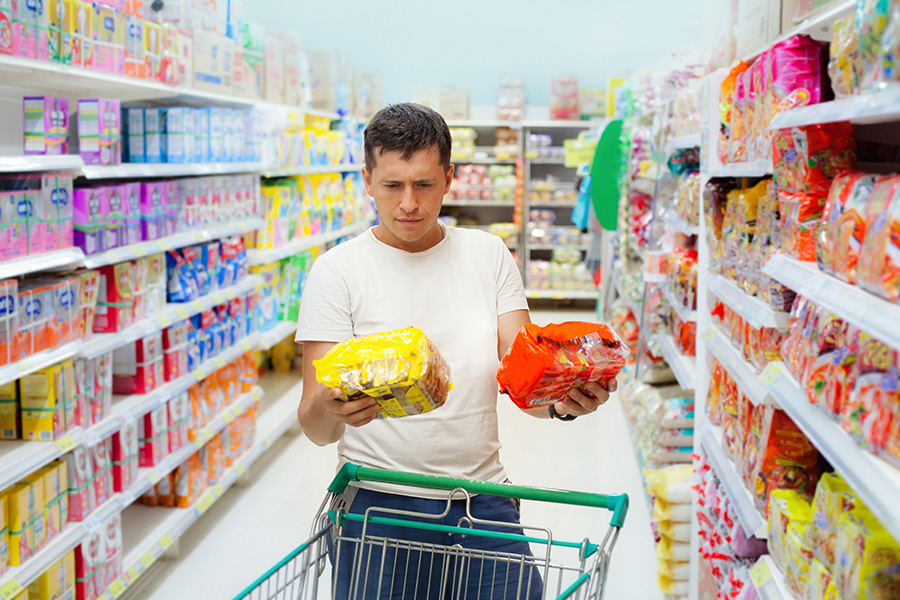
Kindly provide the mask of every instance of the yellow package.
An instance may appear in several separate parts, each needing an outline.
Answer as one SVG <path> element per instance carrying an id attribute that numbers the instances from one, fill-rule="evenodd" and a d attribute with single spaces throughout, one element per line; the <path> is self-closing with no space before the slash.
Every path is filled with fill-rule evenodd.
<path id="1" fill-rule="evenodd" d="M 18 415 L 18 406 L 17 383 L 14 381 L 0 386 L 0 439 L 14 440 L 19 438 Z"/>
<path id="2" fill-rule="evenodd" d="M 648 494 L 671 504 L 685 504 L 690 505 L 692 498 L 691 486 L 694 473 L 692 464 L 683 464 L 655 470 L 651 469 L 645 470 L 645 478 L 647 482 Z M 672 510 L 675 510 L 675 506 L 671 506 Z"/>
<path id="3" fill-rule="evenodd" d="M 787 531 L 790 523 L 803 524 L 810 524 L 812 519 L 811 507 L 807 497 L 794 490 L 773 490 L 770 495 L 768 513 L 768 547 L 773 560 L 784 570 L 786 566 L 786 553 Z"/>
<path id="4" fill-rule="evenodd" d="M 0 573 L 4 573 L 10 564 L 9 547 L 9 537 L 7 491 L 0 494 Z"/>
<path id="5" fill-rule="evenodd" d="M 272 350 L 272 366 L 274 371 L 285 373 L 290 371 L 293 365 L 294 356 L 296 345 L 292 338 L 287 338 L 274 346 Z"/>
<path id="6" fill-rule="evenodd" d="M 805 597 L 818 599 L 826 597 L 826 591 L 830 585 L 834 586 L 834 579 L 829 569 L 818 558 L 813 558 L 809 568 L 809 586 Z"/>
<path id="7" fill-rule="evenodd" d="M 65 433 L 74 424 L 75 396 L 73 368 L 72 360 L 61 363 L 25 376 L 20 381 L 22 416 L 22 438 L 30 441 L 53 441 Z"/>
<path id="8" fill-rule="evenodd" d="M 75 558 L 74 551 L 70 551 L 62 559 L 55 563 L 36 580 L 28 586 L 28 597 L 33 600 L 61 600 L 75 597 Z"/>
<path id="9" fill-rule="evenodd" d="M 452 387 L 449 366 L 434 346 L 420 329 L 410 327 L 346 340 L 335 346 L 321 359 L 314 362 L 317 380 L 328 387 L 342 389 L 346 400 L 358 400 L 368 396 L 376 400 L 380 408 L 378 419 L 408 416 L 429 412 L 443 405 Z"/>
<path id="10" fill-rule="evenodd" d="M 690 504 L 678 503 L 673 504 L 658 497 L 653 500 L 653 515 L 652 520 L 657 521 L 671 521 L 675 523 L 691 523 L 692 513 Z"/>
<path id="11" fill-rule="evenodd" d="M 837 473 L 823 473 L 817 485 L 815 495 L 812 505 L 812 516 L 813 528 L 811 535 L 810 543 L 815 555 L 831 573 L 835 572 L 835 557 L 837 532 L 836 521 L 841 514 L 851 511 L 862 505 L 856 497 L 851 489 Z"/>
<path id="12" fill-rule="evenodd" d="M 870 598 L 897 598 L 897 594 L 882 595 L 885 590 L 895 589 L 900 582 L 895 578 L 900 569 L 900 546 L 882 526 L 870 511 L 863 507 L 858 507 L 853 510 L 840 515 L 836 522 L 837 529 L 835 567 L 832 571 L 838 589 L 844 598 L 865 598 L 860 595 L 863 588 L 870 590 Z"/>
<path id="13" fill-rule="evenodd" d="M 657 530 L 661 536 L 663 535 L 677 542 L 690 542 L 690 523 L 674 523 L 671 521 L 660 521 L 657 525 Z"/>
<path id="14" fill-rule="evenodd" d="M 36 540 L 40 540 L 42 545 L 45 537 L 44 528 L 44 514 L 43 485 L 35 485 L 30 482 L 23 482 L 12 487 L 7 496 L 9 539 L 9 565 L 18 566 L 31 557 L 37 551 Z"/>
<path id="15" fill-rule="evenodd" d="M 68 521 L 68 489 L 67 470 L 64 462 L 58 461 L 41 470 L 44 476 L 44 496 L 46 519 L 46 535 L 49 542 L 63 531 Z"/>
<path id="16" fill-rule="evenodd" d="M 796 597 L 803 597 L 806 589 L 810 586 L 810 564 L 813 558 L 813 553 L 808 544 L 807 540 L 810 523 L 790 523 L 787 529 L 785 543 L 785 583 Z"/>

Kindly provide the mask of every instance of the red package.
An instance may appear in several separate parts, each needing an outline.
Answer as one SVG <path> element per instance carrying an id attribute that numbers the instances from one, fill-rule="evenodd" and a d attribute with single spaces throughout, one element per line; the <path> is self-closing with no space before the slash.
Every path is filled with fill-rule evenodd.
<path id="1" fill-rule="evenodd" d="M 731 137 L 732 123 L 732 111 L 735 98 L 735 93 L 737 78 L 739 74 L 748 69 L 748 66 L 743 61 L 739 61 L 738 65 L 732 68 L 721 84 L 720 95 L 720 106 L 719 110 L 720 118 L 718 149 L 719 161 L 724 164 L 729 162 L 729 146 Z"/>
<path id="2" fill-rule="evenodd" d="M 860 342 L 860 330 L 854 326 L 845 323 L 843 328 L 837 332 L 836 350 L 833 356 L 834 367 L 832 379 L 829 385 L 825 387 L 824 392 L 820 400 L 820 407 L 835 419 L 839 419 L 850 396 L 850 392 L 854 385 L 855 369 L 855 364 L 859 354 Z"/>
<path id="3" fill-rule="evenodd" d="M 502 393 L 508 394 L 515 404 L 522 408 L 531 408 L 548 405 L 565 400 L 570 388 L 593 381 L 605 385 L 606 381 L 615 377 L 625 364 L 630 352 L 622 340 L 608 327 L 602 324 L 579 322 L 567 322 L 560 324 L 552 324 L 542 327 L 529 323 L 521 329 L 499 366 L 497 377 Z"/>
<path id="4" fill-rule="evenodd" d="M 858 272 L 858 285 L 879 296 L 894 302 L 900 299 L 900 239 L 900 201 L 897 196 L 900 192 L 900 175 L 882 179 L 874 188 L 866 210 L 866 222 L 863 243 L 859 253 Z"/>
<path id="5" fill-rule="evenodd" d="M 835 178 L 828 196 L 817 238 L 817 260 L 821 269 L 851 283 L 855 283 L 857 263 L 865 232 L 866 207 L 875 186 L 880 184 L 878 176 L 865 174 L 857 171 L 848 171 Z M 900 183 L 900 178 L 884 178 L 894 180 L 893 187 Z"/>
<path id="6" fill-rule="evenodd" d="M 762 408 L 760 443 L 760 455 L 754 471 L 756 506 L 761 510 L 767 510 L 769 495 L 775 489 L 794 489 L 807 495 L 813 495 L 820 474 L 817 450 L 784 411 L 765 405 Z"/>
<path id="7" fill-rule="evenodd" d="M 710 421 L 715 425 L 721 426 L 722 422 L 722 402 L 724 383 L 724 369 L 717 359 L 712 358 L 712 365 L 710 370 L 711 376 L 709 388 L 707 394 L 707 403 Z"/>
<path id="8" fill-rule="evenodd" d="M 144 467 L 152 467 L 158 464 L 163 458 L 169 454 L 168 427 L 168 415 L 167 406 L 163 405 L 144 415 L 139 421 L 139 466 Z"/>
<path id="9" fill-rule="evenodd" d="M 774 179 L 780 191 L 801 192 L 824 197 L 828 192 L 833 178 L 841 171 L 854 167 L 856 162 L 856 144 L 852 125 L 848 122 L 840 122 L 826 124 L 780 129 L 773 133 L 773 159 Z"/>
<path id="10" fill-rule="evenodd" d="M 810 343 L 814 353 L 811 358 L 808 376 L 805 387 L 809 401 L 814 404 L 822 404 L 828 388 L 834 383 L 837 367 L 835 360 L 835 354 L 838 350 L 837 342 L 840 337 L 840 333 L 845 327 L 845 323 L 836 316 L 823 310 L 817 326 Z"/>
<path id="11" fill-rule="evenodd" d="M 819 229 L 823 214 L 826 200 L 824 196 L 811 195 L 806 193 L 795 193 L 779 191 L 779 198 L 780 211 L 783 224 L 783 249 L 785 253 L 801 261 L 812 262 L 816 261 L 816 247 L 814 234 Z"/>
<path id="12" fill-rule="evenodd" d="M 891 429 L 891 421 L 897 405 L 900 401 L 900 373 L 898 373 L 898 351 L 882 343 L 865 332 L 860 332 L 859 337 L 860 341 L 859 354 L 855 363 L 852 390 L 842 412 L 844 428 L 852 436 L 873 450 L 885 448 Z"/>

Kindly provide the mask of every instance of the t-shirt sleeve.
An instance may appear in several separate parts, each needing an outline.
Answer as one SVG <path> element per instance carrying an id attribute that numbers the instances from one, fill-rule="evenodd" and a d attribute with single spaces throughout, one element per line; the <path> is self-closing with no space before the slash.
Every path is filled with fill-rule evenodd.
<path id="1" fill-rule="evenodd" d="M 353 327 L 351 315 L 349 290 L 344 279 L 328 256 L 324 255 L 314 262 L 304 288 L 298 320 L 298 326 L 295 342 L 313 341 L 332 342 L 339 342 L 353 337 Z"/>
<path id="2" fill-rule="evenodd" d="M 497 238 L 498 260 L 499 267 L 498 274 L 497 316 L 517 310 L 528 310 L 528 305 L 520 272 L 509 250 L 501 239 Z"/>

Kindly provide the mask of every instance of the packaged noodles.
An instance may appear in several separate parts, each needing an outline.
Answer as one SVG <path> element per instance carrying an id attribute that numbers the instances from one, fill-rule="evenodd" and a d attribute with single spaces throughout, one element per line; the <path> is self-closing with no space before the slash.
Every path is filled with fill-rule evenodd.
<path id="1" fill-rule="evenodd" d="M 342 389 L 347 401 L 357 400 L 367 396 L 374 398 L 380 407 L 379 418 L 403 417 L 429 412 L 443 405 L 452 387 L 449 366 L 439 352 L 420 329 L 411 327 L 346 340 L 335 346 L 321 359 L 314 362 L 317 380 L 328 387 Z"/>

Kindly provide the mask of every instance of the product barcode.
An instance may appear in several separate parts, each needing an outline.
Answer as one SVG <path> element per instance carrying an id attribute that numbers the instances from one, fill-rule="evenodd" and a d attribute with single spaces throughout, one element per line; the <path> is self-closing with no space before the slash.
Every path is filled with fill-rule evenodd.
<path id="1" fill-rule="evenodd" d="M 47 431 L 43 431 L 39 432 L 39 439 L 42 441 L 52 441 L 53 439 L 53 432 Z"/>
<path id="2" fill-rule="evenodd" d="M 11 429 L 2 429 L 1 431 L 0 429 L 0 434 L 2 434 L 3 439 L 14 439 L 16 438 L 16 434 L 15 430 Z"/>

